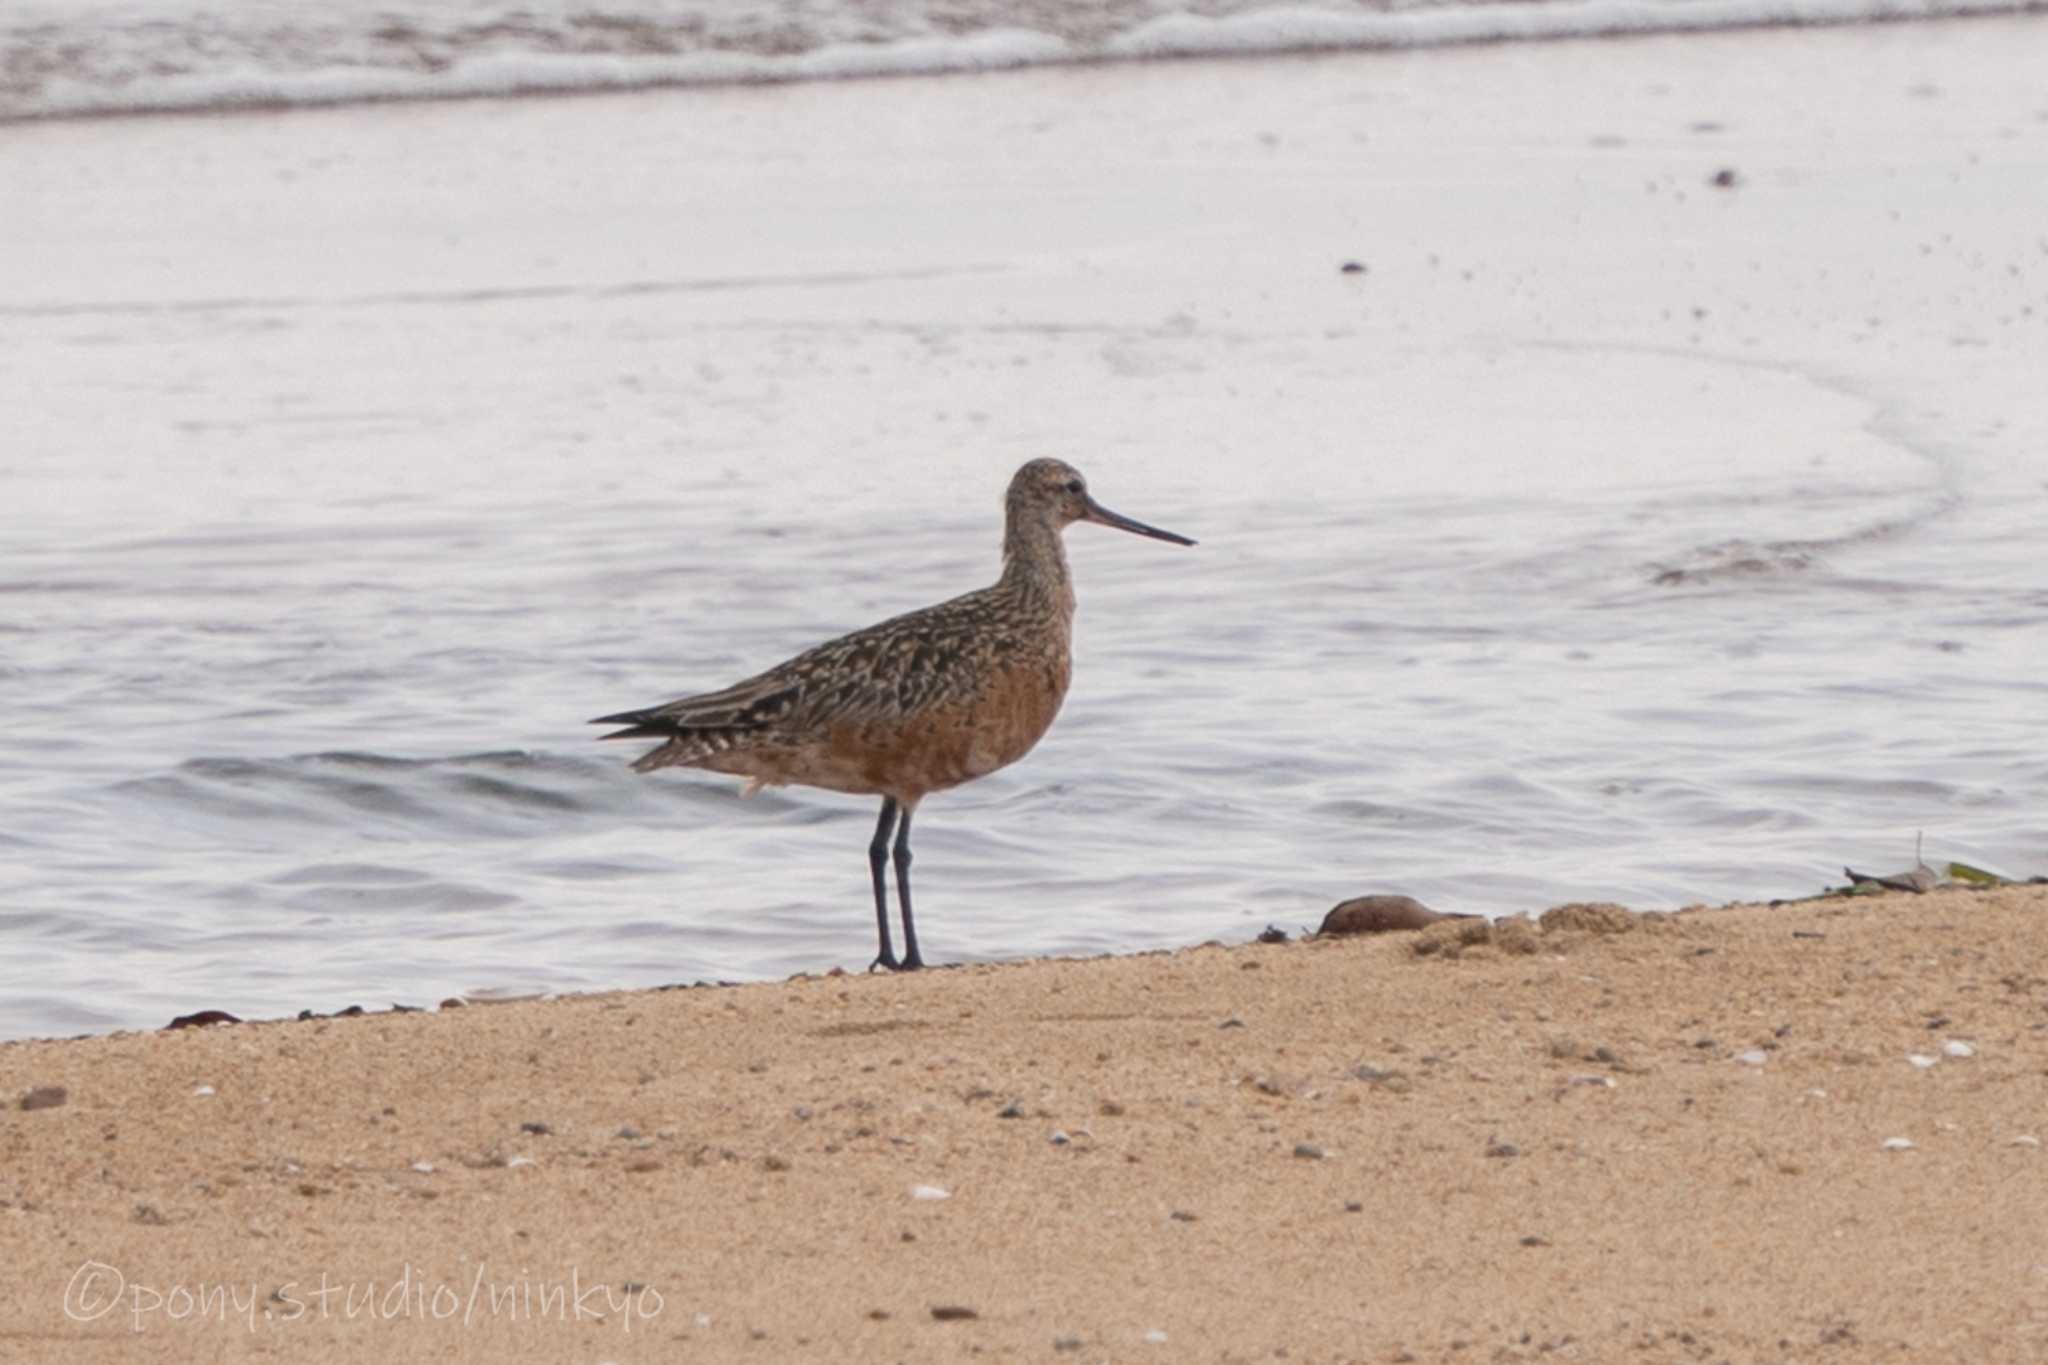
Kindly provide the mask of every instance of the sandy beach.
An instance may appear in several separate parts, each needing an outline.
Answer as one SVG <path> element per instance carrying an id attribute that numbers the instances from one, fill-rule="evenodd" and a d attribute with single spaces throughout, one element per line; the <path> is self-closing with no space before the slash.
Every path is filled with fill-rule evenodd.
<path id="1" fill-rule="evenodd" d="M 1468 947 L 1451 926 L 1405 934 L 952 969 L 910 977 L 846 976 L 10 1045 L 0 1048 L 8 1263 L 0 1326 L 9 1360 L 605 1360 L 2021 1360 L 2048 1350 L 2048 1185 L 2041 1180 L 2048 889 L 2030 887 L 1651 914 L 1582 908 Z"/>

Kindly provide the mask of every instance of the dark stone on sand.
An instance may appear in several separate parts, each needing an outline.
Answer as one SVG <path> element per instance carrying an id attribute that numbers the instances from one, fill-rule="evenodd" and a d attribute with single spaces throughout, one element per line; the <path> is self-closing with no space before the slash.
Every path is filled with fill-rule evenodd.
<path id="1" fill-rule="evenodd" d="M 166 1030 L 171 1030 L 220 1024 L 234 1024 L 242 1022 L 238 1017 L 224 1010 L 210 1009 L 176 1017 L 166 1026 Z"/>
<path id="2" fill-rule="evenodd" d="M 930 1308 L 932 1319 L 939 1321 L 961 1321 L 978 1319 L 978 1313 L 974 1308 L 958 1305 L 936 1305 Z"/>
<path id="3" fill-rule="evenodd" d="M 440 1002 L 439 1009 L 444 1011 L 454 1009 L 464 1008 L 467 1003 L 458 997 L 450 997 Z"/>
<path id="4" fill-rule="evenodd" d="M 68 1099 L 68 1090 L 62 1086 L 39 1086 L 31 1089 L 20 1099 L 19 1106 L 24 1112 L 64 1106 Z"/>
<path id="5" fill-rule="evenodd" d="M 1413 898 L 1404 895 L 1380 894 L 1357 897 L 1339 903 L 1326 914 L 1318 932 L 1324 935 L 1371 934 L 1422 929 L 1447 919 L 1470 919 L 1476 916 L 1434 911 Z"/>

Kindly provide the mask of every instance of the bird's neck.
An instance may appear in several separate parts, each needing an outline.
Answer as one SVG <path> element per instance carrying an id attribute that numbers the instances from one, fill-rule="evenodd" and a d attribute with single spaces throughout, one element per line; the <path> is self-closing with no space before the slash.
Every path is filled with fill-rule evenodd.
<path id="1" fill-rule="evenodd" d="M 998 586 L 1026 599 L 1044 601 L 1070 617 L 1074 609 L 1074 597 L 1060 526 L 1034 518 L 1012 518 L 1006 527 L 1003 549 L 1003 572 Z"/>

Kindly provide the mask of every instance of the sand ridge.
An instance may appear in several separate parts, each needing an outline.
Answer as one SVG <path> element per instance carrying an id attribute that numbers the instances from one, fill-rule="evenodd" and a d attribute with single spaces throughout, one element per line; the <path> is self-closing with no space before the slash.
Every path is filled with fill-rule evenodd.
<path id="1" fill-rule="evenodd" d="M 596 996 L 400 1015 L 230 1026 L 0 1046 L 0 1212 L 10 1264 L 0 1315 L 7 1359 L 88 1361 L 820 1359 L 1484 1360 L 2028 1359 L 2048 1348 L 2048 1204 L 2039 1141 L 2048 1135 L 2048 888 L 2028 887 L 1634 916 L 1589 915 L 1475 944 L 1459 922 L 1412 934 Z M 62 1086 L 63 1103 L 24 1110 L 24 1096 Z"/>

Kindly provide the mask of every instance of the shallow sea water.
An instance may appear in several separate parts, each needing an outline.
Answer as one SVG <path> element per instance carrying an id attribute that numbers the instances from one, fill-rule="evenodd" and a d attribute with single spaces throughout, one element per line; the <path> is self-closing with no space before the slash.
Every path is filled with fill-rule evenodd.
<path id="1" fill-rule="evenodd" d="M 2040 342 L 2041 271 L 2025 227 L 1935 209 L 1921 181 L 1992 202 L 2038 153 L 1989 140 L 1873 166 L 1816 167 L 1826 133 L 1762 129 L 1734 149 L 1761 188 L 1736 206 L 1699 187 L 1696 120 L 1740 112 L 1746 38 L 1686 42 L 1693 88 L 1562 110 L 1531 146 L 1415 135 L 1448 81 L 1514 106 L 1614 59 L 1577 50 L 1371 57 L 905 83 L 32 130 L 5 152 L 44 208 L 10 228 L 45 267 L 13 272 L 0 326 L 0 397 L 32 419 L 0 468 L 11 524 L 1 551 L 0 1037 L 154 1025 L 195 1008 L 261 1015 L 493 990 L 581 990 L 866 964 L 870 801 L 789 789 L 741 801 L 733 778 L 626 770 L 636 747 L 592 744 L 586 717 L 729 683 L 828 635 L 980 585 L 995 574 L 1001 487 L 1034 454 L 1072 458 L 1108 506 L 1200 539 L 1188 551 L 1083 525 L 1067 535 L 1081 603 L 1074 689 L 1052 734 L 1016 767 L 927 802 L 917 820 L 919 931 L 937 961 L 1129 950 L 1312 926 L 1335 899 L 1376 890 L 1497 914 L 1592 898 L 1650 907 L 1818 891 L 1848 862 L 1892 871 L 1926 850 L 2018 876 L 2048 870 L 2040 417 L 2009 406 L 2019 362 L 1979 356 Z M 1911 120 L 1910 55 L 1879 34 L 1850 49 L 1893 93 L 1850 116 Z M 1612 153 L 1593 138 L 1646 103 L 1670 115 L 1656 140 Z M 1898 211 L 1878 236 L 1842 262 L 1859 194 Z M 623 126 L 661 149 L 630 185 L 606 140 Z M 1986 278 L 1943 259 L 1887 274 L 1940 229 Z M 516 196 L 479 165 L 523 167 Z"/>

